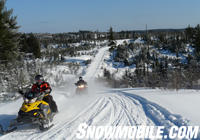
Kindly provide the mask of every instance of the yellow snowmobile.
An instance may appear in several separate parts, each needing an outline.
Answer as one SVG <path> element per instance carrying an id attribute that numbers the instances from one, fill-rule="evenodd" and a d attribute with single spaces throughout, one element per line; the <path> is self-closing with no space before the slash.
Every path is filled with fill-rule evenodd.
<path id="1" fill-rule="evenodd" d="M 5 131 L 1 125 L 0 126 L 0 134 L 5 134 L 9 132 L 11 132 L 17 129 L 17 126 L 25 124 L 36 124 L 38 125 L 40 130 L 46 130 L 53 126 L 51 123 L 53 119 L 54 114 L 51 111 L 50 107 L 48 103 L 42 100 L 44 96 L 44 95 L 37 93 L 36 94 L 32 92 L 28 92 L 23 95 L 24 101 L 18 113 L 18 117 L 12 121 L 11 122 L 8 128 L 9 129 Z"/>

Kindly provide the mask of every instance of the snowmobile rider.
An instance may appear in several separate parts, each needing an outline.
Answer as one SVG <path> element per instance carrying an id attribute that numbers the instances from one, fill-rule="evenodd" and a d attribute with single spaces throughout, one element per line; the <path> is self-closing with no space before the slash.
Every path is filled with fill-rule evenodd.
<path id="1" fill-rule="evenodd" d="M 57 106 L 54 100 L 53 101 L 53 97 L 50 94 L 52 90 L 48 82 L 45 82 L 45 81 L 42 75 L 36 75 L 35 78 L 35 84 L 32 85 L 32 87 L 31 91 L 36 93 L 39 94 L 43 94 L 44 97 L 43 98 L 44 101 L 48 103 L 53 113 L 57 113 L 58 111 Z"/>
<path id="2" fill-rule="evenodd" d="M 79 80 L 80 81 L 76 81 L 78 82 L 74 84 L 77 86 L 83 84 L 83 85 L 87 85 L 87 82 L 83 80 L 83 79 L 80 75 Z"/>

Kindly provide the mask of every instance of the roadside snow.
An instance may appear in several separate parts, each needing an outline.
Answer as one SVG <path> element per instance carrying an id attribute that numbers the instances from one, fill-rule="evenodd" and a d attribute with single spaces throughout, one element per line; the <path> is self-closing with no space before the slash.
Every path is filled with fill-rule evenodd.
<path id="1" fill-rule="evenodd" d="M 180 91 L 173 90 L 169 90 L 151 89 L 146 89 L 140 88 L 142 89 L 127 89 L 128 91 L 125 90 L 126 92 L 134 94 L 141 96 L 166 108 L 171 112 L 177 114 L 179 114 L 185 118 L 189 120 L 191 125 L 199 125 L 200 123 L 200 112 L 197 110 L 199 110 L 200 102 L 200 91 L 198 90 L 178 90 Z"/>

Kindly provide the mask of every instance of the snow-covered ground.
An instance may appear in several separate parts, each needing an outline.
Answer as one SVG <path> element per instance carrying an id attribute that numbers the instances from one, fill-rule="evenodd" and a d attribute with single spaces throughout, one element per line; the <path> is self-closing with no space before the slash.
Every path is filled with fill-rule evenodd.
<path id="1" fill-rule="evenodd" d="M 109 47 L 103 47 L 105 48 L 101 48 L 99 51 L 99 52 L 92 61 L 92 62 L 89 67 L 86 71 L 85 77 L 88 82 L 88 80 L 91 81 L 90 79 L 96 77 L 96 76 L 99 72 L 101 64 L 103 63 L 104 57 L 106 52 L 108 51 Z"/>
<path id="2" fill-rule="evenodd" d="M 200 91 L 198 90 L 177 90 L 179 91 L 173 90 L 169 90 L 151 89 L 139 88 L 136 88 L 132 89 L 119 89 L 120 92 L 123 91 L 128 93 L 137 95 L 143 97 L 148 100 L 156 103 L 168 109 L 168 111 L 173 112 L 171 113 L 179 114 L 184 117 L 184 118 L 189 120 L 189 124 L 194 125 L 199 125 L 200 123 L 200 112 L 198 111 L 197 111 L 200 105 L 200 101 L 199 103 L 200 97 Z"/>
<path id="3" fill-rule="evenodd" d="M 135 71 L 135 66 L 131 66 L 123 67 L 125 66 L 120 67 L 121 64 L 116 62 L 113 62 L 115 61 L 111 59 L 110 53 L 109 51 L 105 51 L 103 60 L 100 66 L 99 65 L 100 70 L 98 72 L 95 76 L 98 77 L 103 77 L 104 75 L 104 69 L 108 70 L 113 76 L 116 79 L 121 79 L 123 75 L 124 75 L 126 70 L 130 70 L 128 71 L 133 72 Z M 109 60 L 110 62 L 107 61 Z"/>
<path id="4" fill-rule="evenodd" d="M 65 139 L 67 140 L 76 139 L 75 135 L 79 124 L 86 123 L 89 125 L 109 125 L 113 126 L 126 125 L 136 126 L 140 125 L 151 126 L 165 126 L 167 130 L 171 126 L 175 125 L 179 126 L 184 125 L 199 125 L 200 123 L 199 105 L 200 95 L 200 91 L 188 90 L 172 91 L 168 91 L 157 89 L 131 88 L 129 89 L 115 89 L 107 88 L 101 84 L 97 83 L 94 78 L 97 76 L 100 71 L 105 55 L 109 47 L 100 48 L 98 53 L 92 61 L 88 68 L 85 71 L 84 78 L 88 80 L 89 86 L 89 94 L 80 96 L 72 96 L 75 89 L 72 81 L 71 85 L 64 85 L 61 87 L 54 88 L 52 94 L 58 106 L 59 112 L 55 117 L 53 122 L 55 125 L 49 130 L 41 133 L 37 128 L 24 126 L 13 132 L 6 135 L 0 136 L 0 139 L 8 140 L 11 139 L 18 139 L 23 140 L 32 139 L 36 140 L 41 139 Z M 22 99 L 20 99 L 7 103 L 2 103 L 0 106 L 0 122 L 6 129 L 9 124 L 9 121 L 15 118 L 22 103 Z M 71 81 L 76 80 L 71 77 Z M 168 134 L 168 131 L 164 132 Z"/>
<path id="5" fill-rule="evenodd" d="M 175 125 L 179 126 L 184 125 L 189 125 L 188 120 L 186 119 L 191 119 L 192 125 L 199 125 L 200 119 L 199 121 L 198 103 L 192 106 L 190 102 L 194 102 L 200 100 L 200 95 L 192 91 L 184 91 L 183 98 L 180 93 L 176 93 L 176 91 L 169 91 L 163 94 L 161 90 L 143 89 L 104 89 L 100 91 L 95 93 L 93 92 L 88 95 L 82 96 L 69 97 L 66 92 L 64 88 L 61 89 L 55 89 L 54 96 L 59 108 L 59 114 L 55 117 L 54 122 L 54 127 L 47 131 L 42 133 L 37 129 L 33 128 L 28 128 L 23 127 L 16 131 L 6 135 L 0 137 L 0 139 L 68 139 L 76 139 L 75 134 L 78 127 L 80 123 L 86 123 L 89 125 L 109 125 L 113 126 L 126 125 L 132 125 L 130 126 L 141 125 L 150 126 L 154 125 L 158 126 L 163 125 L 169 127 Z M 15 118 L 19 107 L 23 100 L 20 99 L 14 102 L 1 105 L 0 111 L 1 117 L 0 116 L 1 122 L 6 127 L 11 119 Z M 184 104 L 184 99 L 190 97 Z"/>

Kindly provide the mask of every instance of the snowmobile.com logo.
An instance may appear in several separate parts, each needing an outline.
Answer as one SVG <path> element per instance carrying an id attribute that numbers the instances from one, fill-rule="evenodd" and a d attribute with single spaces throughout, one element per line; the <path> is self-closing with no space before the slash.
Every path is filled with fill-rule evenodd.
<path id="1" fill-rule="evenodd" d="M 200 126 L 179 126 L 181 127 L 175 126 L 170 127 L 172 128 L 167 129 L 166 130 L 164 126 L 89 126 L 85 123 L 83 123 L 79 125 L 78 130 L 76 134 L 76 138 L 79 139 L 178 139 L 198 139 L 199 129 Z"/>

